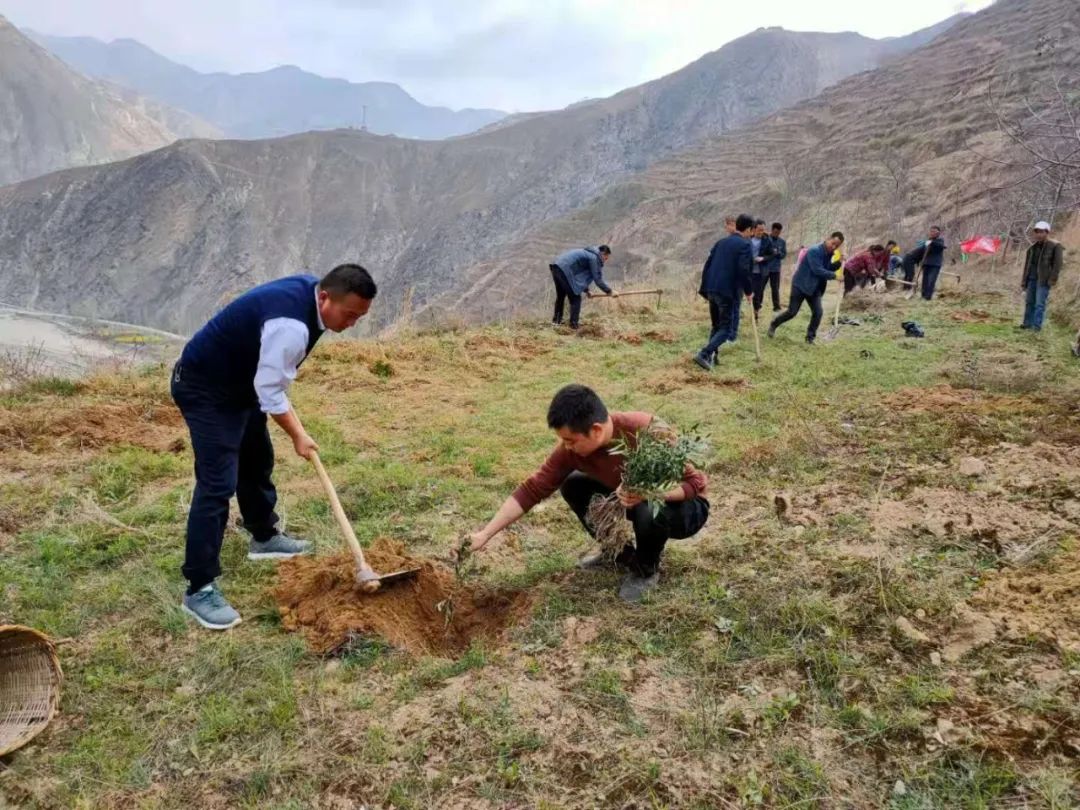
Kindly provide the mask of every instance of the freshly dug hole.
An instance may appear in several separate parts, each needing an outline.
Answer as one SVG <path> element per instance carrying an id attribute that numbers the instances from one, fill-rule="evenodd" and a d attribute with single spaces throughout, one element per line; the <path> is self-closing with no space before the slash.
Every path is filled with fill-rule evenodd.
<path id="1" fill-rule="evenodd" d="M 496 639 L 528 610 L 530 599 L 526 592 L 498 591 L 459 582 L 451 570 L 440 564 L 409 557 L 400 543 L 380 539 L 364 554 L 373 568 L 383 574 L 407 568 L 421 568 L 416 579 L 385 586 L 373 594 L 361 593 L 354 580 L 355 562 L 349 554 L 326 557 L 301 557 L 283 562 L 279 568 L 279 583 L 273 591 L 286 629 L 301 632 L 315 653 L 329 653 L 356 635 L 376 636 L 408 652 L 419 654 L 461 653 L 476 639 Z"/>

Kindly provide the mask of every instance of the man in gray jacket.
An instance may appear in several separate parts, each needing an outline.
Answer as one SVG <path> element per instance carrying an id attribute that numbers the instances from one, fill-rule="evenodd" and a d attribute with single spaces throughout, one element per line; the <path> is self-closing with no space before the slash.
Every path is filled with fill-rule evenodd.
<path id="1" fill-rule="evenodd" d="M 1033 228 L 1033 242 L 1027 251 L 1021 285 L 1022 290 L 1026 293 L 1024 318 L 1020 329 L 1030 329 L 1037 332 L 1042 328 L 1050 289 L 1058 281 L 1063 265 L 1064 249 L 1060 243 L 1049 238 L 1051 227 L 1049 223 L 1040 220 Z"/>
<path id="2" fill-rule="evenodd" d="M 565 301 L 569 298 L 570 310 L 570 329 L 578 329 L 582 294 L 589 295 L 589 287 L 593 283 L 607 295 L 618 296 L 605 282 L 602 275 L 602 267 L 610 257 L 611 250 L 606 244 L 598 247 L 590 247 L 568 251 L 560 256 L 549 266 L 556 291 L 553 324 L 562 325 Z"/>

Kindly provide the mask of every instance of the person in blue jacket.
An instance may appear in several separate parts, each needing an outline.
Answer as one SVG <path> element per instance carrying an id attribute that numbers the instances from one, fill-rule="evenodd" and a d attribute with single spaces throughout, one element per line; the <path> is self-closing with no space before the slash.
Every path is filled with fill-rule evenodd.
<path id="1" fill-rule="evenodd" d="M 823 316 L 822 299 L 828 280 L 842 278 L 842 261 L 836 261 L 834 255 L 840 248 L 844 241 L 844 235 L 837 230 L 822 243 L 810 248 L 803 257 L 792 279 L 788 309 L 773 319 L 768 330 L 768 337 L 773 337 L 777 328 L 797 315 L 804 301 L 809 304 L 811 311 L 811 318 L 806 335 L 806 343 L 812 344 Z"/>
<path id="2" fill-rule="evenodd" d="M 714 318 L 709 342 L 693 357 L 694 363 L 706 370 L 712 370 L 720 345 L 733 339 L 731 329 L 735 311 L 740 300 L 740 294 L 752 299 L 753 290 L 752 279 L 753 252 L 751 238 L 755 228 L 755 219 L 745 213 L 736 218 L 735 232 L 720 240 L 714 245 L 704 266 L 699 292 L 710 304 L 710 310 Z"/>
<path id="3" fill-rule="evenodd" d="M 610 247 L 604 244 L 598 247 L 588 247 L 569 251 L 559 256 L 549 267 L 556 290 L 553 324 L 557 326 L 562 324 L 565 302 L 569 300 L 570 318 L 569 325 L 572 330 L 578 328 L 583 293 L 590 297 L 589 288 L 592 282 L 608 296 L 617 296 L 616 292 L 609 287 L 603 279 L 602 270 L 604 264 L 609 260 L 611 253 Z"/>
<path id="4" fill-rule="evenodd" d="M 349 328 L 368 312 L 377 288 L 367 270 L 357 264 L 342 264 L 320 279 L 312 275 L 293 275 L 252 288 L 222 309 L 188 341 L 172 371 L 171 393 L 189 429 L 194 457 L 195 485 L 187 522 L 185 558 L 181 572 L 189 583 L 181 609 L 207 629 L 225 630 L 241 622 L 240 614 L 227 602 L 214 581 L 221 574 L 220 553 L 228 518 L 230 497 L 236 495 L 244 526 L 250 534 L 249 560 L 282 559 L 306 552 L 309 544 L 288 535 L 278 525 L 276 490 L 273 483 L 274 452 L 267 426 L 268 415 L 286 432 L 297 454 L 307 460 L 318 449 L 292 408 L 285 393 L 300 366 L 326 330 L 339 332 Z"/>

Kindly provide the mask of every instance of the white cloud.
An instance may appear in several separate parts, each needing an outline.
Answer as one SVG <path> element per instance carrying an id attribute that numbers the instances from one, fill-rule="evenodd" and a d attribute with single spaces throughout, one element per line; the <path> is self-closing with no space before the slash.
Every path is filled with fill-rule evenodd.
<path id="1" fill-rule="evenodd" d="M 522 109 L 554 108 L 588 97 L 603 96 L 673 71 L 757 27 L 777 25 L 794 30 L 855 31 L 874 37 L 902 35 L 934 23 L 961 9 L 975 11 L 988 6 L 992 0 L 912 0 L 886 5 L 856 0 L 831 0 L 817 4 L 799 0 L 776 0 L 748 7 L 755 13 L 736 17 L 733 3 L 722 0 L 469 0 L 197 0 L 166 4 L 152 0 L 0 0 L 0 11 L 19 25 L 54 34 L 136 39 L 167 56 L 201 70 L 252 71 L 292 63 L 314 72 L 358 81 L 381 80 L 398 82 L 425 103 Z"/>

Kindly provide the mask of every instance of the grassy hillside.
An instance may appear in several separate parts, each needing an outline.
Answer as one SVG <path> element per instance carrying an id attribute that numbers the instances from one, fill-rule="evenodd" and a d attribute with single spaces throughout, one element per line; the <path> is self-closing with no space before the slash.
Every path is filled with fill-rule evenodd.
<path id="1" fill-rule="evenodd" d="M 640 608 L 618 602 L 615 575 L 576 572 L 572 560 L 588 546 L 566 508 L 555 500 L 538 509 L 484 558 L 474 581 L 526 592 L 530 608 L 501 641 L 478 642 L 451 658 L 410 655 L 367 637 L 331 657 L 316 656 L 282 627 L 272 597 L 275 567 L 247 562 L 240 532 L 226 536 L 223 585 L 245 620 L 226 635 L 196 630 L 179 612 L 183 523 L 191 487 L 186 432 L 167 395 L 165 368 L 62 385 L 41 380 L 0 402 L 0 620 L 34 625 L 57 637 L 67 678 L 61 713 L 45 736 L 0 764 L 0 798 L 27 807 L 489 808 L 964 807 L 1074 808 L 1080 739 L 1080 542 L 1080 432 L 1075 363 L 1057 326 L 1037 336 L 1014 332 L 1017 300 L 1005 292 L 949 287 L 940 300 L 931 304 L 865 297 L 848 301 L 861 322 L 830 344 L 802 345 L 803 316 L 765 346 L 765 362 L 756 365 L 748 330 L 712 376 L 688 363 L 707 331 L 703 304 L 673 300 L 659 315 L 636 309 L 601 315 L 599 302 L 586 303 L 587 328 L 578 336 L 527 325 L 398 337 L 394 342 L 325 344 L 302 370 L 294 399 L 325 458 L 362 541 L 397 538 L 418 556 L 442 557 L 463 532 L 480 524 L 553 443 L 543 424 L 549 394 L 569 380 L 594 385 L 613 408 L 650 408 L 678 425 L 700 423 L 712 435 L 710 523 L 699 537 L 672 543 L 661 588 Z M 335 527 L 314 475 L 278 436 L 278 481 L 286 523 L 328 555 L 340 549 Z M 926 327 L 923 341 L 904 338 L 898 324 L 912 316 Z M 784 492 L 792 506 L 778 516 L 773 495 Z"/>

